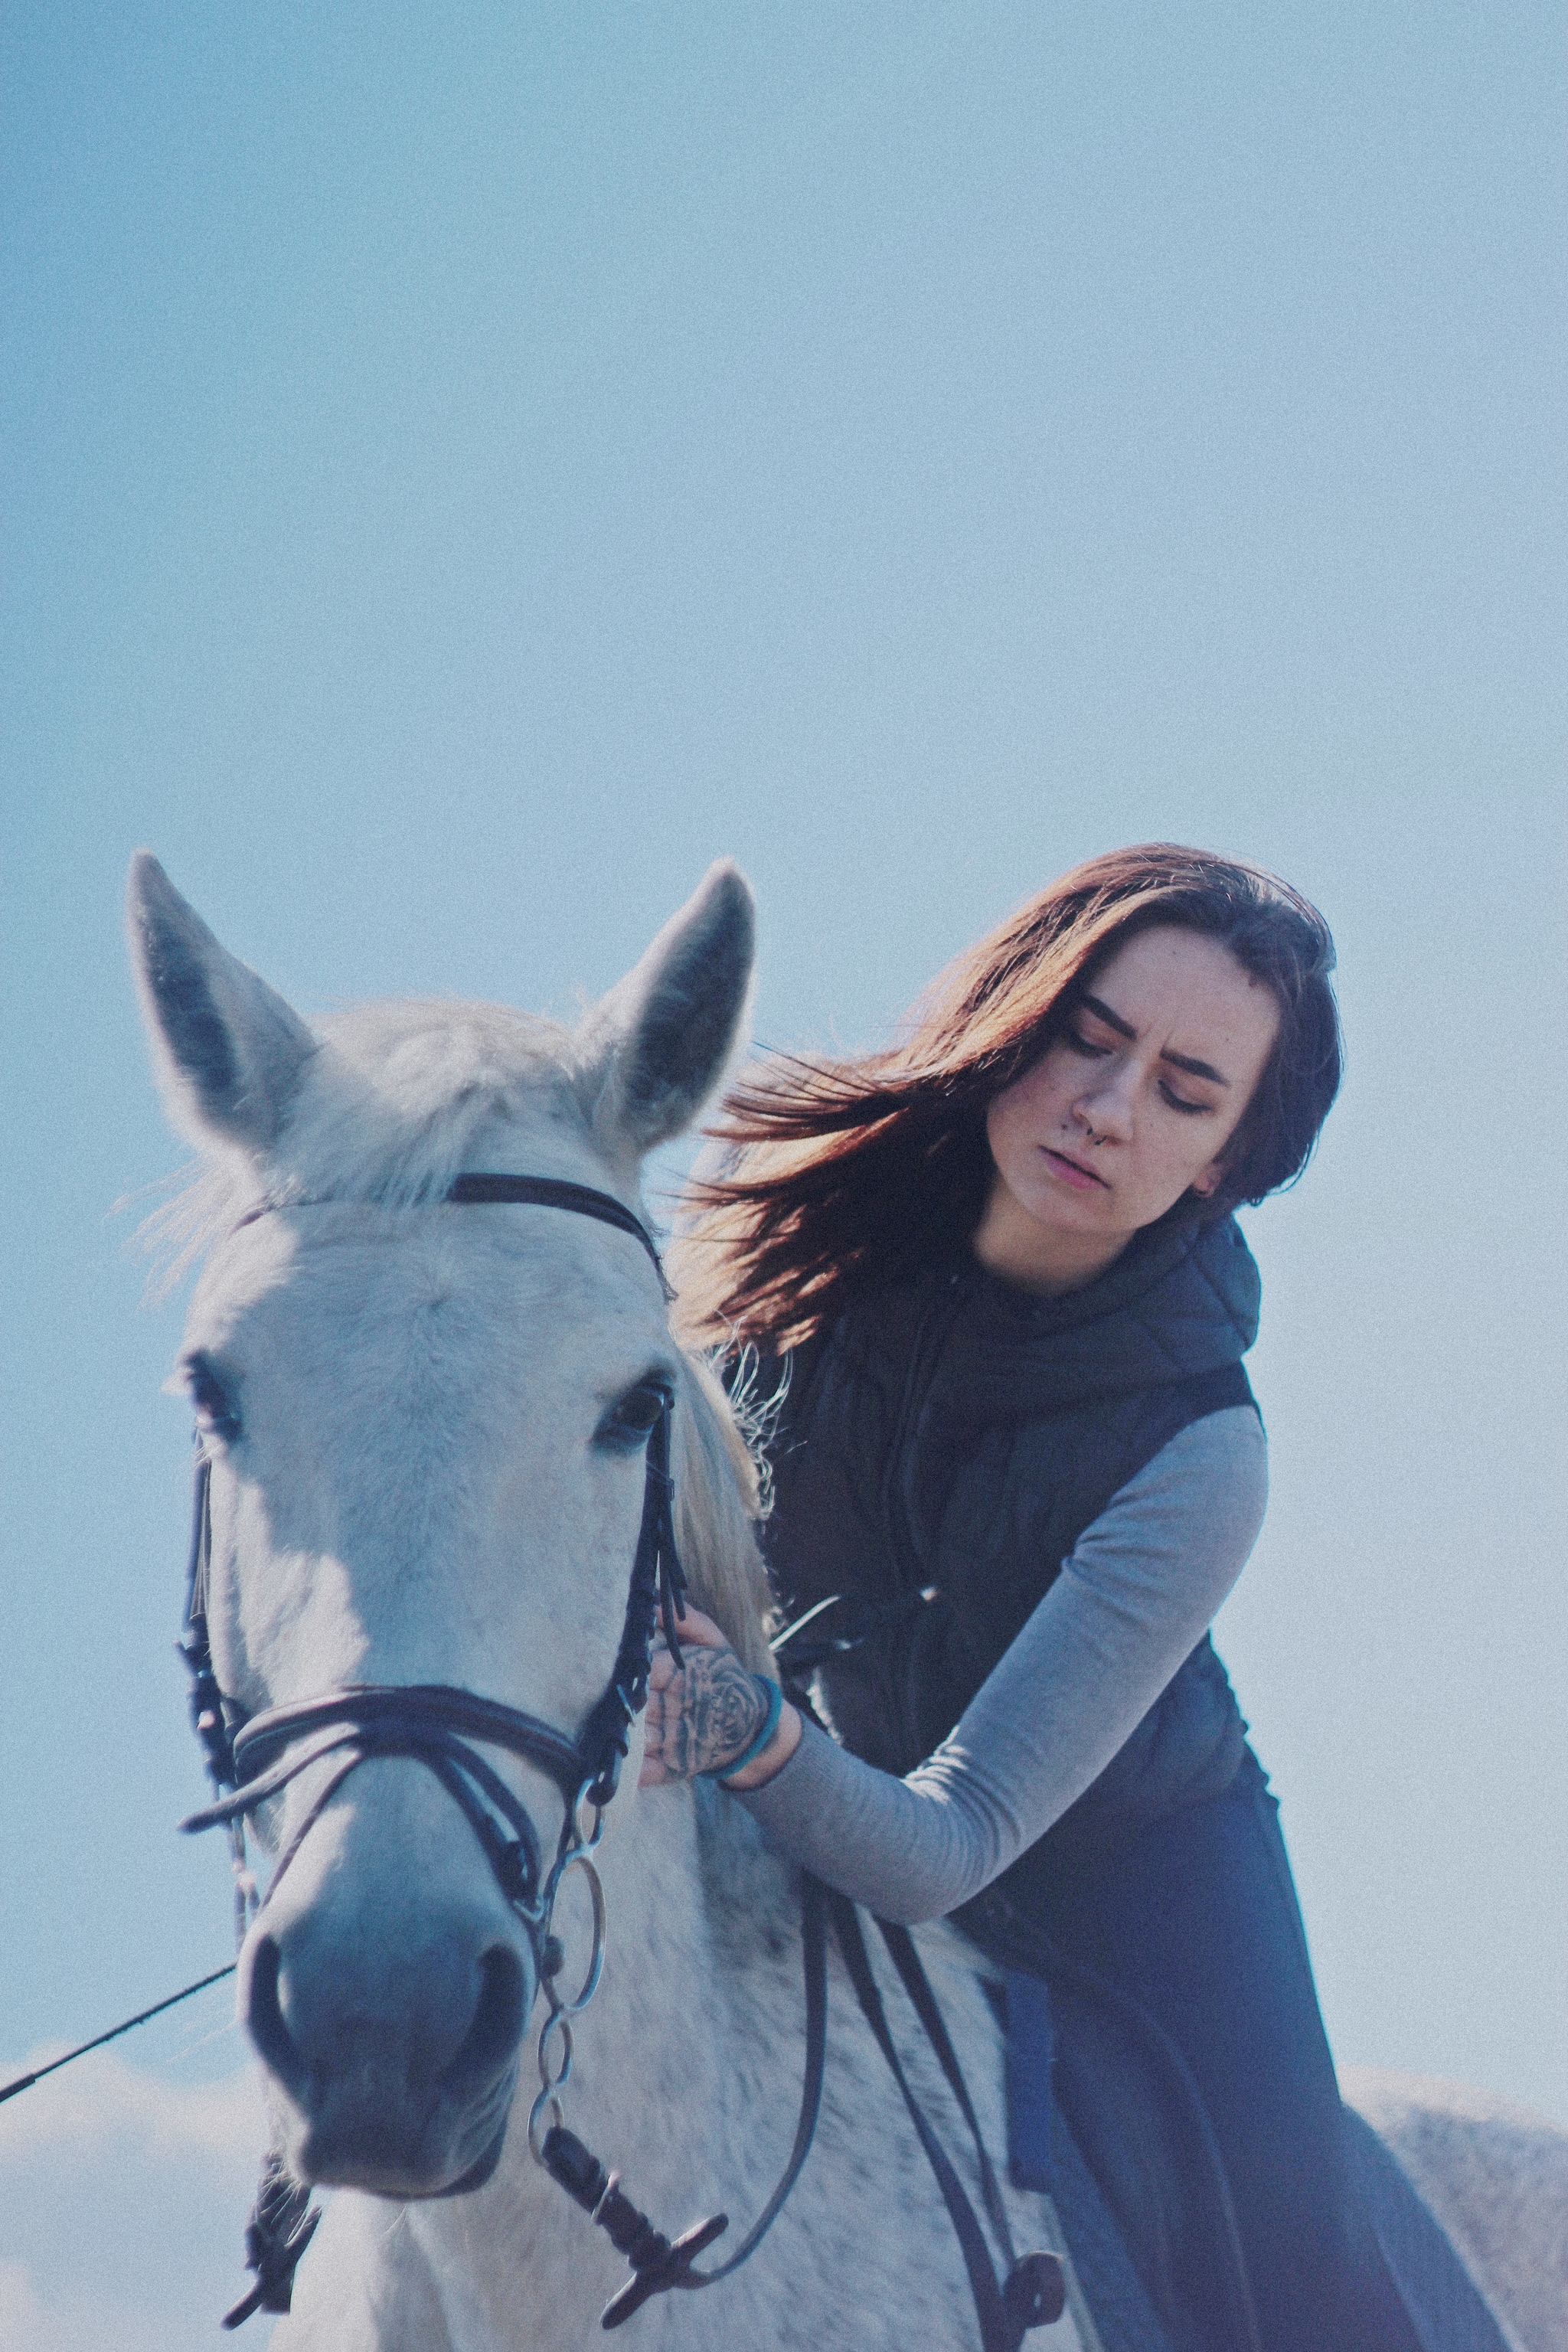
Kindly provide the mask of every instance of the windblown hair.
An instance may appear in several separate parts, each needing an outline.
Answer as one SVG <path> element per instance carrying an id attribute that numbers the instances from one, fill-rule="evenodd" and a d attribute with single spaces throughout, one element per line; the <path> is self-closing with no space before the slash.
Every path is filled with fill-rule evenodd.
<path id="1" fill-rule="evenodd" d="M 1302 896 L 1262 869 L 1176 845 L 1156 844 L 1121 849 L 1087 862 L 1047 887 L 944 969 L 905 1019 L 900 1042 L 888 1050 L 845 1061 L 773 1055 L 730 1091 L 714 1130 L 721 1153 L 688 1188 L 692 1218 L 671 1254 L 680 1294 L 679 1326 L 687 1339 L 730 1349 L 747 1342 L 775 1350 L 800 1344 L 852 1294 L 903 1280 L 976 1227 L 993 1172 L 984 1124 L 987 1104 L 1032 1066 L 1062 1030 L 1079 996 L 1131 936 L 1157 926 L 1177 926 L 1215 940 L 1275 996 L 1281 1018 L 1270 1056 L 1226 1150 L 1225 1177 L 1200 1213 L 1217 1217 L 1292 1182 L 1303 1171 L 1339 1086 L 1342 1060 L 1331 931 Z"/>

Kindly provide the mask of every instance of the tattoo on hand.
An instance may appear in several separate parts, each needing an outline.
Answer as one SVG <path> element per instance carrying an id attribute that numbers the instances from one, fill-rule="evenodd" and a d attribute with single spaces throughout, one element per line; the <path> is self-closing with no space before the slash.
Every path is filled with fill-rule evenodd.
<path id="1" fill-rule="evenodd" d="M 731 1649 L 688 1648 L 684 1652 L 683 1695 L 679 1715 L 666 1709 L 661 1759 L 668 1771 L 684 1778 L 708 1771 L 742 1754 L 762 1728 L 769 1703 L 756 1678 L 743 1667 Z"/>

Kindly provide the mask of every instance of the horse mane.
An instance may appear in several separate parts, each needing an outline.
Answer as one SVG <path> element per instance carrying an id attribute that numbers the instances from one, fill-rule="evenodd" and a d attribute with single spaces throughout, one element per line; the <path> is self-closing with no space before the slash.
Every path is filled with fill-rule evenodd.
<path id="1" fill-rule="evenodd" d="M 216 1148 L 142 1224 L 137 1239 L 154 1255 L 153 1291 L 161 1296 L 262 1202 L 345 1200 L 401 1208 L 440 1198 L 468 1160 L 473 1141 L 487 1125 L 547 1110 L 586 1133 L 584 1031 L 502 1006 L 449 999 L 403 999 L 352 1004 L 315 1024 L 318 1041 L 277 1145 L 261 1164 L 236 1150 Z M 677 1538 L 695 1602 L 718 1622 L 750 1668 L 773 1674 L 763 1629 L 769 1594 L 752 1526 L 763 1507 L 761 1473 L 730 1399 L 703 1359 L 683 1349 L 684 1371 L 674 1430 Z"/>
<path id="2" fill-rule="evenodd" d="M 754 1528 L 763 1511 L 763 1475 L 740 1418 L 706 1359 L 682 1349 L 683 1377 L 673 1433 L 676 1537 L 693 1601 L 719 1623 L 743 1663 L 753 1671 L 778 1679 L 764 1630 L 771 1596 Z"/>

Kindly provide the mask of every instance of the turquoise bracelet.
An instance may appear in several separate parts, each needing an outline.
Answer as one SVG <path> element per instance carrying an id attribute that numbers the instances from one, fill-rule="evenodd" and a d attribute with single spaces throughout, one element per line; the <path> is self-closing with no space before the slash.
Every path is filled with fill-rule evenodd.
<path id="1" fill-rule="evenodd" d="M 749 1746 L 739 1755 L 714 1768 L 710 1768 L 701 1776 L 718 1778 L 721 1786 L 728 1786 L 730 1778 L 742 1770 L 761 1755 L 774 1737 L 782 1716 L 784 1695 L 779 1684 L 761 1675 L 753 1675 L 752 1679 L 768 1693 L 768 1707 L 763 1726 Z"/>

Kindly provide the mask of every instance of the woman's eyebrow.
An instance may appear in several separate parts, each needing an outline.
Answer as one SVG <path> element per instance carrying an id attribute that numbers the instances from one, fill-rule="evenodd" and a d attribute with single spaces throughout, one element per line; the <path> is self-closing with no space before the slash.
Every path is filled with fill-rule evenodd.
<path id="1" fill-rule="evenodd" d="M 1100 1000 L 1086 992 L 1078 999 L 1082 1007 L 1121 1036 L 1135 1041 L 1138 1034 L 1135 1028 Z M 1192 1075 L 1228 1089 L 1230 1082 L 1214 1066 L 1201 1060 L 1165 1049 L 1160 1056 L 1162 1060 Z"/>
<path id="2" fill-rule="evenodd" d="M 1080 994 L 1079 1001 L 1082 1006 L 1119 1034 L 1130 1040 L 1136 1040 L 1137 1033 L 1134 1027 L 1097 997 L 1086 992 Z"/>
<path id="3" fill-rule="evenodd" d="M 1181 1055 L 1167 1049 L 1161 1054 L 1161 1059 L 1188 1073 L 1227 1089 L 1230 1082 L 1216 1069 L 1204 1061 Z"/>

